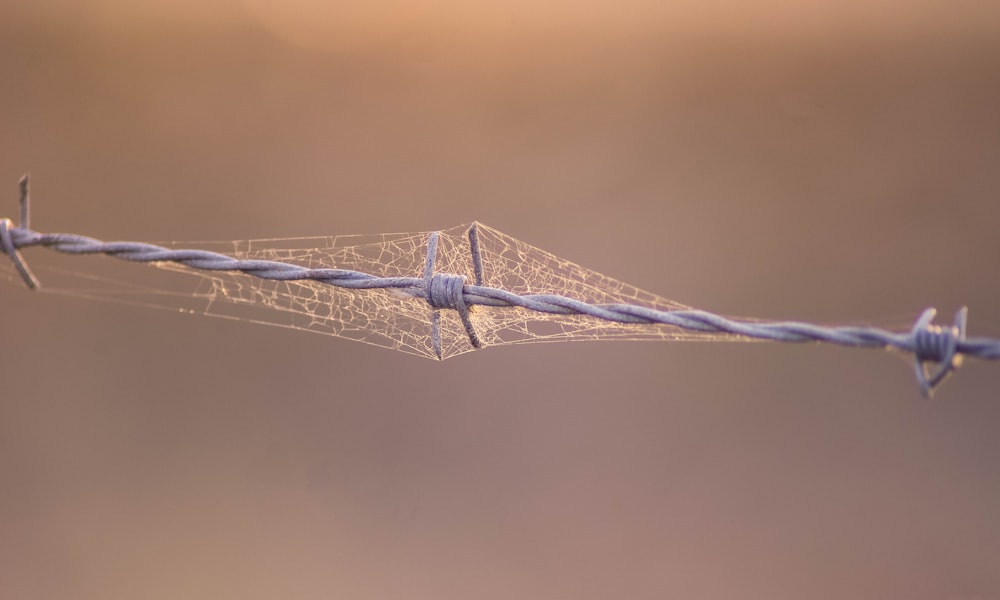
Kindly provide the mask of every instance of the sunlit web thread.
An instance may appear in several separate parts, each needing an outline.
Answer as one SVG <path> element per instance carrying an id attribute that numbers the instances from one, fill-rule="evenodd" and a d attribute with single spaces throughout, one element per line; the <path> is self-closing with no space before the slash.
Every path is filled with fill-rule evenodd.
<path id="1" fill-rule="evenodd" d="M 8 219 L 0 219 L 0 246 L 30 289 L 40 285 L 20 254 L 22 247 L 43 246 L 67 254 L 100 254 L 131 261 L 212 273 L 242 273 L 261 280 L 325 286 L 356 292 L 389 292 L 396 298 L 425 301 L 428 310 L 430 354 L 438 360 L 463 351 L 510 341 L 494 337 L 486 344 L 477 321 L 488 322 L 472 313 L 476 306 L 517 312 L 507 325 L 531 315 L 571 319 L 564 336 L 550 334 L 549 339 L 601 339 L 601 324 L 619 324 L 626 333 L 659 326 L 685 333 L 661 334 L 662 339 L 686 339 L 684 335 L 728 336 L 732 339 L 752 339 L 788 342 L 823 342 L 855 347 L 893 348 L 913 354 L 916 377 L 923 393 L 929 397 L 935 388 L 961 364 L 964 355 L 985 359 L 1000 359 L 1000 340 L 966 337 L 967 309 L 958 310 L 953 326 L 944 327 L 932 324 L 936 310 L 926 309 L 909 332 L 893 332 L 871 327 L 829 327 L 800 322 L 780 321 L 768 322 L 734 319 L 672 303 L 666 309 L 629 302 L 591 302 L 565 294 L 518 292 L 485 282 L 481 232 L 503 235 L 475 222 L 464 230 L 466 249 L 472 264 L 472 282 L 463 274 L 439 270 L 442 232 L 430 232 L 422 241 L 426 245 L 421 276 L 383 276 L 352 269 L 308 267 L 286 261 L 235 257 L 223 253 L 194 249 L 179 249 L 139 242 L 107 242 L 81 235 L 40 233 L 30 229 L 30 198 L 27 177 L 21 179 L 21 218 L 17 227 Z M 446 349 L 443 344 L 442 312 L 454 310 L 464 331 L 465 348 Z M 575 335 L 581 327 L 592 327 L 597 333 Z M 391 347 L 404 350 L 402 343 Z M 331 320 L 348 318 L 334 315 Z"/>

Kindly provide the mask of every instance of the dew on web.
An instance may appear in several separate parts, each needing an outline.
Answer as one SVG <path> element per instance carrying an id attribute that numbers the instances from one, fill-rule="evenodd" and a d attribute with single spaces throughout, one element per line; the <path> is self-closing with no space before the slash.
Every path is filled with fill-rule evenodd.
<path id="1" fill-rule="evenodd" d="M 149 269 L 96 257 L 86 259 L 97 268 L 83 267 L 80 257 L 71 257 L 66 268 L 50 267 L 42 291 L 181 311 L 285 327 L 331 335 L 435 359 L 439 358 L 433 339 L 432 321 L 437 320 L 440 331 L 440 358 L 452 357 L 475 349 L 457 311 L 432 309 L 426 297 L 401 288 L 373 289 L 347 289 L 312 280 L 274 281 L 237 272 L 203 271 L 171 262 L 149 263 L 161 269 L 154 278 Z M 467 284 L 505 290 L 519 295 L 548 294 L 563 296 L 594 305 L 629 304 L 659 310 L 682 310 L 690 307 L 660 297 L 555 256 L 477 222 L 474 227 L 481 260 L 481 284 L 478 280 L 470 238 L 471 223 L 436 232 L 437 240 L 433 272 L 464 276 Z M 277 261 L 312 269 L 346 269 L 381 277 L 424 278 L 430 232 L 271 239 L 218 242 L 167 242 L 157 244 L 169 248 L 197 248 L 245 260 Z M 686 330 L 672 325 L 620 323 L 585 315 L 551 314 L 518 307 L 478 305 L 469 308 L 469 319 L 483 347 L 538 342 L 602 340 L 748 340 L 735 334 Z M 123 268 L 131 271 L 122 282 Z"/>
<path id="2" fill-rule="evenodd" d="M 20 180 L 20 225 L 0 217 L 0 249 L 11 261 L 0 269 L 11 280 L 18 276 L 29 289 L 39 290 L 39 283 L 20 251 L 37 245 L 82 262 L 63 268 L 54 263 L 48 273 L 69 282 L 61 286 L 51 278 L 44 291 L 269 324 L 338 336 L 439 360 L 485 346 L 552 341 L 619 340 L 766 340 L 797 343 L 823 342 L 855 347 L 894 349 L 912 354 L 914 371 L 922 393 L 928 397 L 969 355 L 992 360 L 1000 359 L 1000 339 L 966 337 L 968 308 L 960 307 L 951 326 L 934 325 L 936 309 L 926 308 L 908 332 L 895 332 L 868 326 L 823 326 L 806 322 L 735 319 L 676 303 L 584 268 L 477 223 L 429 233 L 260 240 L 241 242 L 179 243 L 107 242 L 77 234 L 43 234 L 31 229 L 27 175 Z M 81 268 L 87 255 L 108 255 L 132 263 L 153 264 L 179 281 L 168 285 L 163 277 L 149 283 L 134 269 L 127 279 Z"/>

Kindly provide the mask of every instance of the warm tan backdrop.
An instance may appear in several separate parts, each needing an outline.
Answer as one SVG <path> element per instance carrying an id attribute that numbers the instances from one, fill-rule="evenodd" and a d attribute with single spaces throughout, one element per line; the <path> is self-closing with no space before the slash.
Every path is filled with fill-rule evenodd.
<path id="1" fill-rule="evenodd" d="M 1000 18 L 993 2 L 826 1 L 708 2 L 370 2 L 107 1 L 6 3 L 0 21 L 0 178 L 5 215 L 15 216 L 17 176 L 34 173 L 35 228 L 115 239 L 225 239 L 436 229 L 476 219 L 587 266 L 684 303 L 732 314 L 838 322 L 869 319 L 902 324 L 926 306 L 970 306 L 972 333 L 1000 337 Z M 973 360 L 930 403 L 919 396 L 906 363 L 878 351 L 756 344 L 560 344 L 491 349 L 438 364 L 334 338 L 30 293 L 15 280 L 0 283 L 0 597 L 21 599 L 374 598 L 1000 599 L 1000 367 Z M 51 254 L 34 249 L 27 260 L 42 266 Z"/>

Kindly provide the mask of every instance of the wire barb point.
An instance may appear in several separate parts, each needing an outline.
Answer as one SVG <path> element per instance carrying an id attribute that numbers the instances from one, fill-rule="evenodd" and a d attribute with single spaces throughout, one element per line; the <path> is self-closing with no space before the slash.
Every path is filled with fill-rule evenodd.
<path id="1" fill-rule="evenodd" d="M 19 179 L 19 186 L 20 196 L 19 200 L 20 206 L 20 214 L 19 227 L 26 229 L 30 229 L 30 173 L 27 173 Z"/>
<path id="2" fill-rule="evenodd" d="M 441 232 L 432 232 L 429 236 L 423 281 L 423 285 L 427 300 L 432 310 L 431 320 L 432 334 L 432 347 L 439 360 L 443 359 L 440 326 L 440 309 L 452 309 L 457 311 L 472 347 L 478 349 L 483 346 L 470 317 L 469 307 L 465 299 L 465 276 L 445 273 L 435 273 L 437 248 Z M 474 260 L 478 260 L 478 249 L 472 241 Z M 477 280 L 481 279 L 481 263 L 477 262 L 479 270 Z M 474 233 L 470 240 L 475 240 Z"/>
<path id="3" fill-rule="evenodd" d="M 937 311 L 932 308 L 926 309 L 917 320 L 911 332 L 913 344 L 915 373 L 923 395 L 928 398 L 932 397 L 935 390 L 951 373 L 961 366 L 964 357 L 958 350 L 959 343 L 966 339 L 968 308 L 963 306 L 956 312 L 954 324 L 949 327 L 943 327 L 932 323 Z M 936 363 L 937 367 L 932 374 L 928 363 Z"/>
<path id="4" fill-rule="evenodd" d="M 0 249 L 8 255 L 22 279 L 30 290 L 39 289 L 40 284 L 23 259 L 13 238 L 12 231 L 16 229 L 29 230 L 30 220 L 30 201 L 29 188 L 30 174 L 25 174 L 19 180 L 20 224 L 16 227 L 9 218 L 0 218 Z"/>

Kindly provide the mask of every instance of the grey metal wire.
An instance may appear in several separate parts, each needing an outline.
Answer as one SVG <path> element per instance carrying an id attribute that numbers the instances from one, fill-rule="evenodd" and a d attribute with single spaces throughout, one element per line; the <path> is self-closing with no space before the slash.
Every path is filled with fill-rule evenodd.
<path id="1" fill-rule="evenodd" d="M 795 321 L 742 321 L 695 309 L 661 310 L 631 304 L 592 304 L 556 294 L 522 294 L 483 285 L 482 264 L 476 223 L 468 231 L 476 282 L 470 285 L 462 275 L 434 272 L 439 233 L 430 233 L 423 277 L 382 277 L 357 271 L 341 269 L 312 269 L 278 261 L 237 259 L 220 253 L 194 249 L 171 249 L 147 243 L 126 241 L 108 242 L 77 234 L 39 233 L 28 228 L 29 204 L 28 185 L 26 176 L 21 181 L 21 224 L 15 227 L 9 219 L 0 219 L 0 248 L 6 253 L 29 288 L 34 289 L 40 286 L 19 252 L 21 248 L 42 246 L 67 254 L 102 254 L 133 262 L 172 262 L 198 270 L 240 272 L 263 279 L 287 281 L 309 280 L 347 289 L 397 289 L 426 300 L 432 309 L 432 346 L 441 359 L 440 310 L 457 310 L 474 349 L 482 345 L 469 314 L 471 306 L 518 307 L 542 313 L 564 315 L 585 315 L 612 322 L 638 324 L 665 324 L 692 331 L 732 334 L 749 338 L 786 342 L 822 342 L 854 347 L 893 348 L 913 354 L 915 373 L 923 395 L 930 397 L 937 386 L 961 364 L 963 355 L 992 360 L 1000 359 L 1000 339 L 966 338 L 967 308 L 960 308 L 951 327 L 933 325 L 936 309 L 925 309 L 909 332 L 893 332 L 871 327 L 830 327 Z"/>

